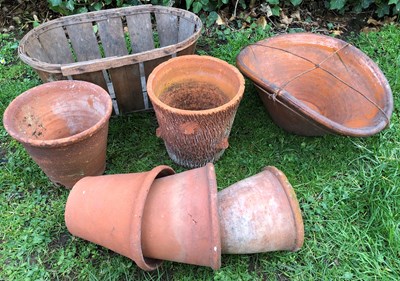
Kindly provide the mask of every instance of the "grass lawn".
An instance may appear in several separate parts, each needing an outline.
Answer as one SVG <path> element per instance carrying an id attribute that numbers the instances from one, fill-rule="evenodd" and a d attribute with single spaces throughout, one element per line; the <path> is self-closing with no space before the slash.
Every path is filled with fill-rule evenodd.
<path id="1" fill-rule="evenodd" d="M 316 137 L 301 137 L 287 133 L 279 128 L 271 121 L 251 83 L 246 82 L 245 96 L 240 105 L 230 136 L 230 147 L 216 164 L 218 187 L 222 189 L 237 181 L 255 174 L 265 166 L 272 165 L 283 171 L 295 189 L 302 210 L 305 227 L 305 244 L 297 253 L 283 252 L 246 255 L 222 255 L 222 268 L 216 272 L 208 268 L 167 262 L 155 272 L 143 272 L 130 260 L 101 247 L 70 235 L 64 224 L 64 207 L 68 194 L 68 190 L 54 186 L 27 154 L 21 145 L 8 136 L 1 122 L 0 131 L 0 280 L 70 280 L 283 280 L 400 280 L 400 115 L 400 28 L 392 25 L 376 33 L 363 34 L 350 40 L 373 59 L 384 72 L 391 86 L 395 102 L 395 108 L 389 128 L 372 137 L 358 138 L 332 136 Z M 132 114 L 121 117 L 112 117 L 109 131 L 106 174 L 146 171 L 160 164 L 170 165 L 178 172 L 184 170 L 169 159 L 162 141 L 155 136 L 157 122 L 153 112 Z M 10 101 L 24 91 L 40 83 L 35 73 L 18 60 L 16 53 L 17 41 L 12 37 L 0 34 L 0 112 L 1 116 Z M 249 30 L 228 35 L 226 45 L 202 38 L 200 53 L 216 56 L 233 64 L 240 49 L 250 43 L 272 35 L 268 32 Z"/>

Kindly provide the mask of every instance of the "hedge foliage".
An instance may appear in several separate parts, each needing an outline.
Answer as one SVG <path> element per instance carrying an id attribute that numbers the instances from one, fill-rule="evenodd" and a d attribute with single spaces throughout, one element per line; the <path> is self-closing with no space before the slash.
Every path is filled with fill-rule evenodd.
<path id="1" fill-rule="evenodd" d="M 228 8 L 232 12 L 238 9 L 246 9 L 250 6 L 265 5 L 269 5 L 274 15 L 279 15 L 280 10 L 285 7 L 290 6 L 296 7 L 302 5 L 306 7 L 309 1 L 299 0 L 269 0 L 261 1 L 253 0 L 249 1 L 241 0 L 219 0 L 215 1 L 209 0 L 187 0 L 183 1 L 165 0 L 75 0 L 47 0 L 51 9 L 64 15 L 67 15 L 110 8 L 120 7 L 144 4 L 171 6 L 187 9 L 197 14 L 203 12 L 216 12 L 223 8 Z M 373 9 L 378 17 L 381 18 L 387 15 L 400 15 L 400 0 L 325 0 L 324 5 L 326 9 L 342 13 L 350 11 L 358 13 L 368 9 Z"/>

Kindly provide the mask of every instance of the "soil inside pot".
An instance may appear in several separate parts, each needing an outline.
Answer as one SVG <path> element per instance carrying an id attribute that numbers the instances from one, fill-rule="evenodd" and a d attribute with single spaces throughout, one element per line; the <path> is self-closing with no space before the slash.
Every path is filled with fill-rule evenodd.
<path id="1" fill-rule="evenodd" d="M 174 108 L 186 110 L 205 110 L 215 108 L 221 106 L 226 103 L 230 100 L 228 96 L 223 93 L 219 88 L 213 85 L 208 83 L 198 82 L 190 82 L 188 83 L 183 83 L 174 85 L 166 89 L 159 97 L 160 101 Z"/>

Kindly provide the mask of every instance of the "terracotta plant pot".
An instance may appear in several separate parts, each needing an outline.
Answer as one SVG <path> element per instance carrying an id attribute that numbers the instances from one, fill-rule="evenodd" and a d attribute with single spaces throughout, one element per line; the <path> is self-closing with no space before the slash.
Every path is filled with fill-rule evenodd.
<path id="1" fill-rule="evenodd" d="M 237 65 L 240 70 L 255 83 L 260 96 L 264 104 L 275 123 L 287 131 L 301 135 L 314 136 L 328 134 L 333 134 L 353 136 L 368 136 L 378 133 L 388 125 L 393 109 L 393 100 L 390 87 L 383 73 L 374 62 L 357 48 L 341 40 L 326 36 L 308 33 L 298 33 L 277 36 L 266 39 L 243 49 L 237 58 Z"/>
<path id="2" fill-rule="evenodd" d="M 281 171 L 274 167 L 266 167 L 262 172 L 238 182 L 223 190 L 218 193 L 218 200 L 221 232 L 222 254 L 244 254 L 286 250 L 292 251 L 296 251 L 301 248 L 304 240 L 304 228 L 301 213 L 295 193 L 286 177 Z"/>
<path id="3" fill-rule="evenodd" d="M 154 108 L 159 125 L 156 135 L 163 139 L 170 158 L 178 164 L 187 167 L 197 167 L 202 166 L 209 162 L 214 162 L 218 160 L 228 146 L 228 139 L 235 115 L 244 91 L 244 78 L 236 68 L 221 60 L 206 56 L 189 55 L 171 59 L 157 66 L 149 77 L 147 84 L 147 91 Z"/>
<path id="4" fill-rule="evenodd" d="M 210 164 L 204 167 L 173 175 L 173 170 L 166 166 L 160 166 L 149 172 L 117 175 L 107 175 L 95 177 L 87 177 L 79 181 L 72 190 L 68 198 L 65 213 L 65 220 L 69 231 L 74 235 L 108 248 L 135 261 L 138 266 L 145 270 L 154 270 L 160 265 L 162 260 L 167 260 L 199 265 L 209 266 L 215 269 L 219 269 L 221 252 L 217 202 L 217 191 L 214 167 Z"/>
<path id="5" fill-rule="evenodd" d="M 105 167 L 106 149 L 108 129 L 108 123 L 112 110 L 111 98 L 105 90 L 98 86 L 87 82 L 85 81 L 65 81 L 49 82 L 26 91 L 11 102 L 4 114 L 4 127 L 11 136 L 22 144 L 33 159 L 54 183 L 70 188 L 80 179 L 85 176 L 103 174 Z"/>

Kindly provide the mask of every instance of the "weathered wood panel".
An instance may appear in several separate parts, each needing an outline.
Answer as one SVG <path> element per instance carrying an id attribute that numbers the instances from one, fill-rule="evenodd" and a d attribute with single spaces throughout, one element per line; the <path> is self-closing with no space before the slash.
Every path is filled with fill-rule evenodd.
<path id="1" fill-rule="evenodd" d="M 172 14 L 166 13 L 155 13 L 156 20 L 157 24 L 157 29 L 159 37 L 161 47 L 172 45 L 177 43 L 178 41 L 178 17 Z"/>
<path id="2" fill-rule="evenodd" d="M 131 41 L 132 53 L 137 53 L 146 51 L 154 49 L 153 31 L 152 28 L 151 17 L 150 13 L 145 13 L 143 14 L 139 14 L 128 16 L 126 18 Z"/>
<path id="3" fill-rule="evenodd" d="M 76 80 L 80 80 L 90 82 L 98 85 L 104 89 L 108 92 L 108 89 L 106 81 L 102 72 L 103 71 L 99 71 L 97 72 L 93 72 L 82 74 L 72 76 L 73 79 Z"/>
<path id="4" fill-rule="evenodd" d="M 124 35 L 122 21 L 120 18 L 110 18 L 110 19 L 98 22 L 98 29 L 101 41 L 106 57 L 117 56 L 121 56 L 128 55 L 128 49 L 127 51 Z"/>
<path id="5" fill-rule="evenodd" d="M 42 62 L 46 62 L 49 63 L 51 62 L 49 58 L 44 51 L 44 49 L 37 38 L 33 36 L 32 36 L 25 42 L 24 47 L 24 49 L 27 54 L 31 57 L 36 59 Z"/>
<path id="6" fill-rule="evenodd" d="M 39 34 L 39 40 L 45 52 L 51 63 L 60 64 L 72 63 L 74 61 L 69 43 L 64 31 L 63 27 L 55 27 L 57 28 L 50 29 L 43 33 Z"/>
<path id="7" fill-rule="evenodd" d="M 113 68 L 109 70 L 111 81 L 112 82 L 116 97 L 118 106 L 120 113 L 124 113 L 137 110 L 142 109 L 144 105 L 138 64 L 128 65 L 117 68 Z M 100 37 L 106 56 L 123 56 L 128 54 L 125 41 L 121 18 L 114 18 L 106 21 L 98 22 Z"/>
<path id="8" fill-rule="evenodd" d="M 83 61 L 102 58 L 99 50 L 99 46 L 97 42 L 96 36 L 94 32 L 92 23 L 82 23 L 82 24 L 70 26 L 67 26 L 66 29 L 78 61 Z"/>
<path id="9" fill-rule="evenodd" d="M 188 21 L 190 20 L 184 18 L 180 18 L 179 24 L 178 41 L 180 42 L 185 40 L 191 36 L 192 35 L 193 35 L 195 28 L 195 23 L 192 19 L 192 21 Z"/>

